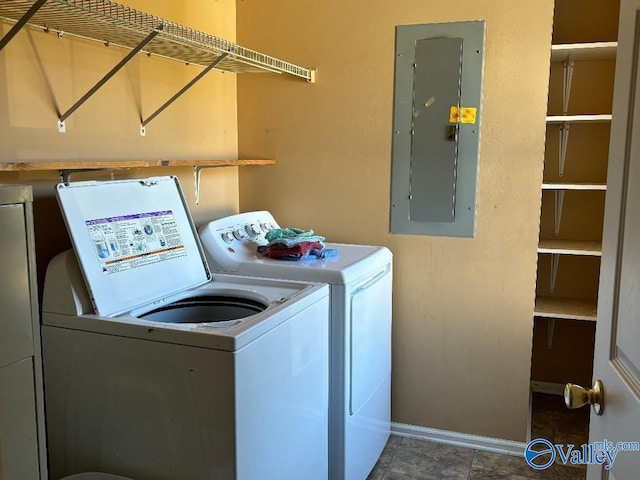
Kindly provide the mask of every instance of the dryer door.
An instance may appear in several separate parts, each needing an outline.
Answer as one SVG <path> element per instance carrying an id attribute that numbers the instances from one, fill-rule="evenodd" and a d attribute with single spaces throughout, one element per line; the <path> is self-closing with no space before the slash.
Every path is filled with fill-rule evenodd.
<path id="1" fill-rule="evenodd" d="M 385 378 L 390 374 L 391 360 L 392 276 L 390 265 L 386 267 L 352 291 L 350 298 L 351 335 L 350 342 L 350 414 L 355 415 L 374 394 Z"/>

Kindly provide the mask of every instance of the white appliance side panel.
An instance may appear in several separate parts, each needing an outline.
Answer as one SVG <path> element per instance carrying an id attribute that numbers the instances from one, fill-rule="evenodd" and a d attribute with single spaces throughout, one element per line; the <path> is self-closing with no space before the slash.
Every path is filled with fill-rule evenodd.
<path id="1" fill-rule="evenodd" d="M 138 480 L 172 480 L 235 479 L 234 376 L 233 353 L 43 326 L 43 339 L 50 468 L 52 480 L 78 472 L 97 471 L 120 475 Z"/>
<path id="2" fill-rule="evenodd" d="M 237 387 L 237 412 L 238 478 L 254 480 L 326 480 L 328 476 L 328 365 L 329 307 L 328 296 L 296 315 L 237 353 L 236 383 Z"/>
<path id="3" fill-rule="evenodd" d="M 33 360 L 29 358 L 4 367 L 0 368 L 0 479 L 7 480 L 34 480 L 40 478 L 37 438 L 36 409 L 34 391 L 34 379 Z"/>
<path id="4" fill-rule="evenodd" d="M 167 296 L 205 283 L 210 276 L 196 230 L 175 177 L 155 177 L 150 179 L 95 182 L 77 182 L 57 185 L 58 200 L 94 305 L 100 315 L 109 316 L 124 312 Z"/>
<path id="5" fill-rule="evenodd" d="M 2 254 L 2 267 L 0 271 L 0 304 L 2 308 L 2 317 L 0 321 L 0 367 L 34 355 L 32 332 L 32 323 L 31 300 L 29 289 L 29 267 L 27 253 L 27 240 L 25 226 L 25 213 L 23 204 L 0 206 L 0 250 Z"/>

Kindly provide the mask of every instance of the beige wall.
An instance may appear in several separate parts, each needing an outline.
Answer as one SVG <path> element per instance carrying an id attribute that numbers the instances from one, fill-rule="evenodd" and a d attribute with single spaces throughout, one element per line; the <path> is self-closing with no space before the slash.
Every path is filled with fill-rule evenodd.
<path id="1" fill-rule="evenodd" d="M 453 9 L 450 2 L 407 0 L 393 2 L 281 0 L 237 1 L 238 39 L 242 44 L 300 64 L 319 67 L 319 82 L 315 85 L 276 75 L 239 76 L 236 125 L 236 77 L 213 72 L 149 125 L 146 139 L 138 136 L 139 116 L 149 114 L 199 72 L 198 68 L 140 55 L 69 119 L 65 136 L 56 133 L 57 110 L 65 110 L 125 55 L 122 50 L 25 29 L 0 54 L 0 161 L 158 159 L 263 158 L 276 157 L 278 166 L 242 169 L 240 196 L 242 210 L 268 208 L 285 224 L 313 227 L 331 240 L 388 245 L 395 254 L 394 359 L 393 412 L 394 421 L 523 441 L 526 427 L 535 266 L 552 2 L 548 0 L 530 5 L 501 0 L 460 0 Z M 486 19 L 487 37 L 478 205 L 477 239 L 465 239 L 388 235 L 388 218 L 394 25 L 423 23 Z M 236 11 L 233 0 L 175 2 L 170 0 L 120 0 L 124 4 L 233 40 Z M 50 256 L 66 246 L 66 238 L 52 193 L 55 173 L 0 173 L 0 183 L 32 183 L 36 188 L 36 231 L 40 272 Z M 237 169 L 204 172 L 201 207 L 191 206 L 197 223 L 238 209 Z M 193 199 L 190 170 L 136 169 L 115 177 L 179 173 L 189 199 Z M 8 32 L 9 26 L 0 22 L 0 35 Z"/>
<path id="2" fill-rule="evenodd" d="M 46 160 L 67 161 L 97 160 L 218 159 L 237 158 L 236 76 L 213 71 L 148 125 L 146 138 L 139 135 L 140 118 L 151 114 L 200 72 L 201 68 L 142 54 L 135 58 L 67 120 L 67 134 L 57 133 L 57 109 L 64 112 L 126 55 L 127 50 L 66 37 L 58 39 L 55 34 L 25 28 L 0 53 L 0 162 L 13 162 Z M 231 40 L 235 40 L 235 0 L 191 0 L 187 3 L 168 0 L 119 0 L 122 4 Z M 193 202 L 193 179 L 189 168 L 175 169 L 135 169 L 122 173 L 115 173 L 114 177 L 179 174 L 197 222 L 237 212 L 238 207 L 238 185 L 237 168 L 206 170 L 202 175 L 201 205 L 195 209 Z M 0 173 L 0 183 L 27 183 L 35 186 L 36 238 L 40 281 L 50 257 L 69 245 L 53 194 L 57 173 Z M 12 26 L 0 21 L 0 37 Z M 95 178 L 91 175 L 77 178 Z"/>
<path id="3" fill-rule="evenodd" d="M 545 130 L 545 118 L 553 1 L 519 2 L 504 0 L 421 1 L 417 0 L 380 1 L 242 0 L 237 3 L 238 42 L 305 66 L 319 67 L 317 85 L 273 75 L 241 76 L 238 80 L 238 131 L 241 157 L 274 157 L 278 165 L 244 170 L 240 173 L 240 210 L 269 208 L 284 225 L 310 227 L 334 241 L 387 245 L 395 255 L 393 354 L 393 421 L 520 441 L 525 440 L 527 425 L 537 242 Z M 486 50 L 476 239 L 462 239 L 388 234 L 394 42 L 394 25 L 471 20 L 486 19 Z"/>

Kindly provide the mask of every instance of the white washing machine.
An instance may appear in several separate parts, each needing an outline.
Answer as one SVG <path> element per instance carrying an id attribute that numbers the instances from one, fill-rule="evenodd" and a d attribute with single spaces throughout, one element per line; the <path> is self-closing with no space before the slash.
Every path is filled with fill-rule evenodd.
<path id="1" fill-rule="evenodd" d="M 58 198 L 75 248 L 54 258 L 47 269 L 43 306 L 43 338 L 45 386 L 50 472 L 52 480 L 82 472 L 101 472 L 142 480 L 274 480 L 327 479 L 327 462 L 329 293 L 326 285 L 211 274 L 175 177 L 107 182 L 81 182 L 57 185 Z"/>
<path id="2" fill-rule="evenodd" d="M 373 468 L 387 441 L 390 433 L 391 324 L 392 316 L 392 254 L 385 247 L 328 243 L 327 248 L 339 250 L 336 257 L 291 261 L 266 258 L 257 253 L 257 246 L 266 244 L 265 233 L 279 225 L 268 211 L 245 213 L 212 221 L 200 229 L 200 236 L 212 270 L 240 275 L 328 283 L 331 291 L 330 352 L 329 476 L 330 480 L 364 480 Z"/>

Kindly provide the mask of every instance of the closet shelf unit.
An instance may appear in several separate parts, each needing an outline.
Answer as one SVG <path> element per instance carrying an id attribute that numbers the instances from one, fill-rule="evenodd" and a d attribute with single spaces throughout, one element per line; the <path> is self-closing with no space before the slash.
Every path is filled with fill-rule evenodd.
<path id="1" fill-rule="evenodd" d="M 58 132 L 65 133 L 65 120 L 135 56 L 141 52 L 203 67 L 203 71 L 151 115 L 141 122 L 140 134 L 145 136 L 145 126 L 212 69 L 231 73 L 262 72 L 283 73 L 304 79 L 311 83 L 315 82 L 315 70 L 299 66 L 241 46 L 237 44 L 209 34 L 189 28 L 108 0 L 1 0 L 0 5 L 0 18 L 15 25 L 0 40 L 0 52 L 23 27 L 28 26 L 41 29 L 46 32 L 56 32 L 59 37 L 67 35 L 99 42 L 105 45 L 115 45 L 130 50 L 129 54 L 71 107 L 59 116 Z"/>
<path id="2" fill-rule="evenodd" d="M 537 253 L 551 256 L 551 275 L 548 294 L 538 294 L 535 304 L 534 315 L 549 320 L 547 344 L 551 349 L 555 319 L 597 321 L 597 301 L 591 300 L 553 296 L 559 267 L 559 259 L 565 255 L 597 257 L 602 256 L 602 243 L 597 241 L 575 239 L 569 240 L 559 238 L 564 200 L 566 191 L 581 192 L 606 192 L 606 183 L 592 182 L 588 183 L 553 180 L 542 183 L 542 190 L 552 192 L 554 196 L 554 226 L 552 239 L 540 238 Z M 551 62 L 562 63 L 562 115 L 548 115 L 546 119 L 547 125 L 556 127 L 559 133 L 558 174 L 562 180 L 564 173 L 570 129 L 573 124 L 610 124 L 613 115 L 607 113 L 569 114 L 569 101 L 573 79 L 574 62 L 616 59 L 617 42 L 597 42 L 591 43 L 557 44 L 551 47 Z"/>

